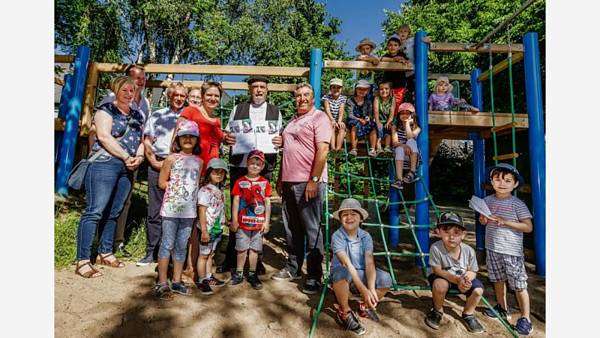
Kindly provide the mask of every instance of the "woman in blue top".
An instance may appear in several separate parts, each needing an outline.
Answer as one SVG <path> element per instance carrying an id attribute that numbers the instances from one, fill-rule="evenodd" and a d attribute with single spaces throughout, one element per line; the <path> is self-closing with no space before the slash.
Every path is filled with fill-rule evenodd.
<path id="1" fill-rule="evenodd" d="M 123 76 L 112 80 L 111 89 L 116 95 L 115 100 L 104 104 L 99 107 L 94 116 L 93 122 L 96 128 L 97 136 L 91 150 L 92 153 L 103 152 L 88 167 L 84 181 L 86 194 L 86 208 L 80 219 L 77 235 L 77 257 L 76 274 L 86 278 L 99 277 L 103 274 L 93 266 L 90 261 L 92 243 L 98 224 L 106 209 L 107 213 L 106 223 L 100 238 L 96 263 L 112 267 L 120 268 L 125 266 L 112 254 L 114 233 L 117 219 L 124 205 L 125 201 L 132 186 L 132 172 L 143 162 L 144 150 L 141 140 L 144 122 L 144 115 L 140 112 L 131 108 L 130 103 L 134 96 L 135 90 L 135 83 L 130 78 Z"/>

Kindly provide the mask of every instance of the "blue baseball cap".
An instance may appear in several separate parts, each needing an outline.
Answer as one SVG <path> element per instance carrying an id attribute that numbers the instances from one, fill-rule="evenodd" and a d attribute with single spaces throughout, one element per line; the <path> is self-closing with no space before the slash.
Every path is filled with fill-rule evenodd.
<path id="1" fill-rule="evenodd" d="M 492 179 L 492 175 L 495 170 L 501 169 L 507 171 L 508 171 L 513 174 L 519 183 L 518 187 L 522 187 L 525 183 L 524 179 L 520 174 L 518 170 L 513 166 L 507 163 L 498 163 L 498 164 L 487 168 L 486 170 L 488 176 L 490 180 Z"/>

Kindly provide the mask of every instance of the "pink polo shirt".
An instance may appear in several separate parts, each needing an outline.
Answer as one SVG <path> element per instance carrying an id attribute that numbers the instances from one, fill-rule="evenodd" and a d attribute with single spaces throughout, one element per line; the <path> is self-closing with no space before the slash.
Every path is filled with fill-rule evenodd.
<path id="1" fill-rule="evenodd" d="M 306 182 L 310 180 L 311 173 L 316 153 L 318 143 L 325 142 L 329 144 L 332 132 L 331 124 L 327 115 L 323 112 L 313 107 L 310 111 L 299 117 L 294 117 L 287 125 L 282 133 L 283 143 L 282 182 Z M 327 164 L 325 164 L 320 181 L 327 182 Z"/>

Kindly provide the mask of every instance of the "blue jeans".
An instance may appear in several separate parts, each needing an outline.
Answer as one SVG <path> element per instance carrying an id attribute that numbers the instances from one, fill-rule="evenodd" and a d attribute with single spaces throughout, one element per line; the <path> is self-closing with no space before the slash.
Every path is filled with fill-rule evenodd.
<path id="1" fill-rule="evenodd" d="M 359 293 L 354 284 L 352 276 L 346 267 L 342 266 L 335 266 L 330 271 L 330 280 L 334 283 L 341 280 L 346 280 L 350 286 L 350 290 L 354 293 Z M 376 267 L 375 285 L 376 289 L 390 288 L 392 285 L 392 279 L 390 273 L 380 269 Z M 366 287 L 367 283 L 366 271 L 364 270 L 357 270 L 360 280 Z"/>
<path id="2" fill-rule="evenodd" d="M 158 253 L 158 258 L 169 258 L 172 250 L 175 249 L 173 259 L 178 262 L 184 262 L 186 258 L 187 246 L 188 240 L 190 236 L 195 218 L 184 218 L 162 217 L 162 236 L 160 246 Z"/>
<path id="3" fill-rule="evenodd" d="M 99 223 L 104 213 L 106 217 L 106 222 L 100 238 L 98 252 L 104 254 L 112 252 L 116 221 L 122 210 L 132 186 L 132 172 L 128 171 L 122 160 L 103 155 L 89 165 L 84 181 L 86 193 L 86 208 L 80 219 L 77 235 L 77 261 L 90 259 L 92 243 Z"/>

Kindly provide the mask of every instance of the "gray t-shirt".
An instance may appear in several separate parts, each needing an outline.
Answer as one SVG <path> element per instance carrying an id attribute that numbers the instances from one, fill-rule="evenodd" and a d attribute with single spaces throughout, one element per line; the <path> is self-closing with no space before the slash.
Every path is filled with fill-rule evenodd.
<path id="1" fill-rule="evenodd" d="M 457 260 L 450 256 L 443 244 L 442 240 L 440 240 L 431 245 L 430 250 L 429 263 L 431 267 L 439 267 L 444 270 L 459 276 L 463 275 L 468 271 L 478 272 L 478 265 L 476 259 L 475 250 L 471 247 L 461 242 L 460 247 L 461 251 L 458 259 Z"/>
<path id="2" fill-rule="evenodd" d="M 367 232 L 359 228 L 356 239 L 350 239 L 344 228 L 341 227 L 333 233 L 331 240 L 331 247 L 333 254 L 331 265 L 331 269 L 342 265 L 336 254 L 337 252 L 344 251 L 349 258 L 352 264 L 356 270 L 366 270 L 365 257 L 365 252 L 373 252 L 373 243 L 371 235 Z"/>
<path id="3" fill-rule="evenodd" d="M 523 233 L 505 226 L 498 226 L 497 221 L 489 220 L 486 226 L 485 245 L 486 249 L 499 253 L 514 256 L 523 256 Z M 515 196 L 510 196 L 509 198 L 499 199 L 493 194 L 485 197 L 484 199 L 492 214 L 501 217 L 506 220 L 510 221 L 519 222 L 526 219 L 531 219 L 532 215 L 524 202 Z"/>

